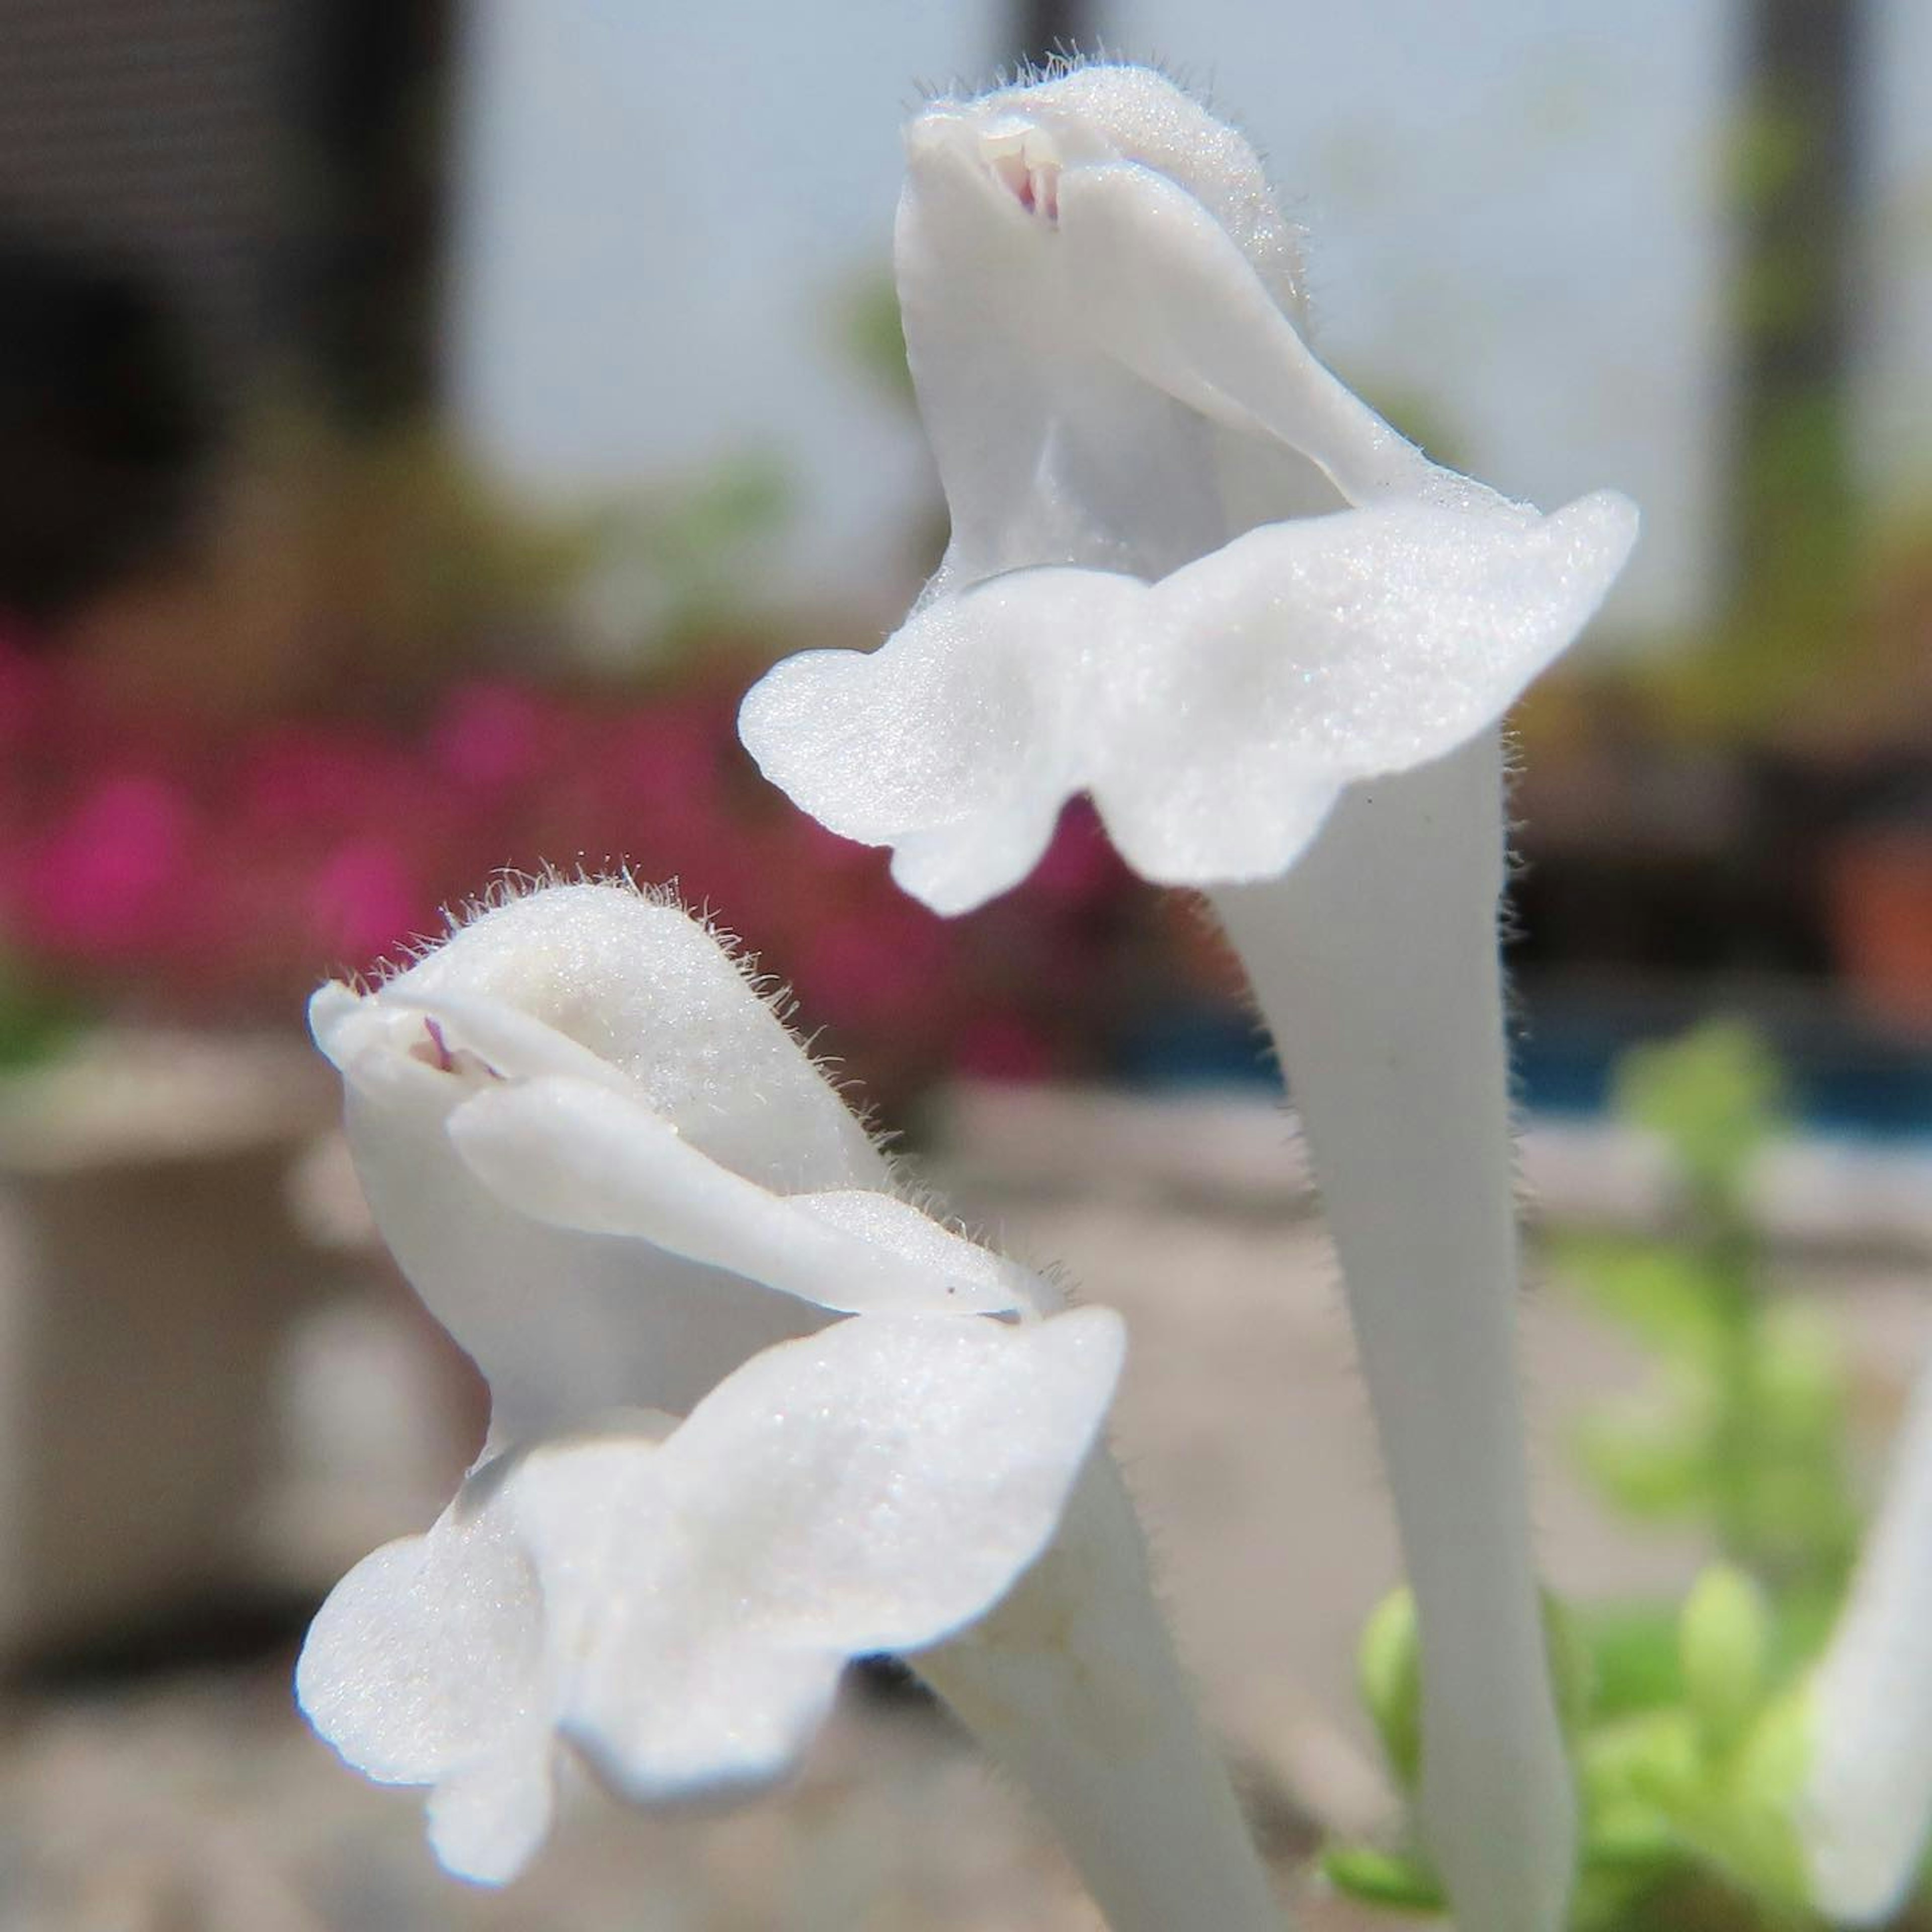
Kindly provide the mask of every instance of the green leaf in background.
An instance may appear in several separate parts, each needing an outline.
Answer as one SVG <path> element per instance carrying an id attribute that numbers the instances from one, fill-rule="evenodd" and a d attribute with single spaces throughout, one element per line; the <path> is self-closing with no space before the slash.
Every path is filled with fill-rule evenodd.
<path id="1" fill-rule="evenodd" d="M 1324 1855 L 1322 1868 L 1328 1880 L 1340 1891 L 1363 1902 L 1394 1910 L 1437 1915 L 1446 1909 L 1446 1899 L 1432 1870 L 1419 1860 L 1370 1847 L 1351 1846 L 1332 1848 Z"/>
<path id="2" fill-rule="evenodd" d="M 29 979 L 0 952 L 0 1075 L 39 1065 L 59 1056 L 83 1030 L 87 1017 L 72 1000 Z"/>
<path id="3" fill-rule="evenodd" d="M 1708 1403 L 1680 1390 L 1676 1400 L 1663 1400 L 1648 1392 L 1582 1419 L 1572 1433 L 1574 1450 L 1583 1472 L 1612 1505 L 1640 1520 L 1677 1521 L 1708 1510 L 1714 1497 L 1712 1435 Z"/>
<path id="4" fill-rule="evenodd" d="M 890 266 L 854 278 L 843 295 L 838 312 L 840 340 L 848 360 L 896 404 L 910 411 L 916 404 L 908 362 L 898 291 Z"/>
<path id="5" fill-rule="evenodd" d="M 1628 1329 L 1637 1340 L 1663 1354 L 1698 1362 L 1716 1363 L 1726 1340 L 1726 1325 L 1713 1304 L 1713 1282 L 1697 1256 L 1683 1246 L 1609 1238 L 1588 1238 L 1560 1241 L 1556 1248 L 1555 1262 L 1566 1279 L 1574 1281 L 1595 1310 Z"/>
<path id="6" fill-rule="evenodd" d="M 1633 1048 L 1621 1058 L 1613 1080 L 1613 1110 L 1621 1117 L 1660 1136 L 1700 1195 L 1722 1194 L 1736 1189 L 1750 1160 L 1785 1125 L 1786 1082 L 1776 1058 L 1756 1033 L 1741 1022 L 1719 1019 L 1706 1023 L 1676 1041 Z"/>
<path id="7" fill-rule="evenodd" d="M 1562 1598 L 1546 1587 L 1541 1593 L 1541 1610 L 1552 1687 L 1564 1736 L 1573 1743 L 1584 1732 L 1594 1704 L 1597 1668 L 1582 1622 Z"/>
<path id="8" fill-rule="evenodd" d="M 1779 1698 L 1762 1709 L 1737 1748 L 1718 1758 L 1704 1756 L 1701 1775 L 1664 1807 L 1676 1830 L 1704 1864 L 1756 1902 L 1767 1924 L 1813 1923 L 1803 1855 L 1790 1820 L 1809 1760 L 1806 1706 L 1801 1694 Z"/>
<path id="9" fill-rule="evenodd" d="M 1680 1658 L 1687 1705 L 1707 1754 L 1720 1756 L 1730 1753 L 1743 1737 L 1766 1689 L 1772 1645 L 1772 1616 L 1763 1593 L 1754 1581 L 1735 1565 L 1720 1562 L 1706 1568 L 1692 1588 L 1679 1619 Z"/>
<path id="10" fill-rule="evenodd" d="M 1665 1603 L 1584 1606 L 1571 1614 L 1592 1653 L 1594 1676 L 1591 1715 L 1597 1723 L 1607 1723 L 1636 1714 L 1680 1703 L 1684 1690 L 1676 1612 Z"/>
<path id="11" fill-rule="evenodd" d="M 1419 1778 L 1420 1756 L 1420 1683 L 1419 1642 L 1413 1598 L 1407 1588 L 1398 1588 L 1385 1596 L 1372 1614 L 1364 1629 L 1358 1650 L 1358 1682 L 1362 1700 L 1375 1725 L 1387 1762 L 1402 1790 L 1412 1795 Z"/>

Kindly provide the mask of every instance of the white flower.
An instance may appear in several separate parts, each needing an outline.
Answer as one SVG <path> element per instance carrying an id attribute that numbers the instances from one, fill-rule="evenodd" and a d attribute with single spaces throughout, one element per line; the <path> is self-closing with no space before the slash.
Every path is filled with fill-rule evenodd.
<path id="1" fill-rule="evenodd" d="M 1264 879 L 1291 866 L 1351 783 L 1427 764 L 1478 735 L 1581 630 L 1628 554 L 1636 520 L 1623 498 L 1600 492 L 1547 518 L 1430 463 L 1314 359 L 1301 338 L 1295 243 L 1245 142 L 1149 70 L 1092 65 L 967 103 L 941 102 L 912 124 L 896 251 L 908 353 L 953 522 L 951 547 L 919 610 L 878 652 L 812 652 L 779 664 L 746 698 L 740 730 L 766 773 L 835 832 L 893 850 L 896 877 L 939 910 L 963 910 L 1018 882 L 1040 854 L 1066 797 L 1089 790 L 1124 854 L 1151 880 L 1198 885 Z"/>
<path id="2" fill-rule="evenodd" d="M 1248 144 L 1152 72 L 1100 64 L 927 111 L 910 128 L 896 256 L 908 353 L 953 523 L 947 556 L 906 626 L 873 654 L 814 652 L 781 663 L 746 699 L 740 734 L 767 775 L 835 832 L 891 849 L 901 884 L 940 910 L 964 910 L 1025 876 L 1070 794 L 1088 790 L 1125 855 L 1150 879 L 1204 886 L 1244 961 L 1304 1123 L 1341 1262 L 1418 1610 L 1423 1661 L 1422 1825 L 1461 1922 L 1490 1932 L 1552 1932 L 1566 1919 L 1576 1818 L 1540 1627 L 1513 1340 L 1517 1252 L 1496 924 L 1504 855 L 1498 720 L 1516 694 L 1577 635 L 1622 566 L 1636 534 L 1632 506 L 1604 492 L 1546 517 L 1430 463 L 1316 360 L 1302 339 L 1297 247 Z"/>
<path id="3" fill-rule="evenodd" d="M 761 1346 L 814 1330 L 844 1312 L 1011 1313 L 1040 1292 L 1026 1271 L 943 1229 L 890 1193 L 888 1166 L 843 1100 L 714 935 L 672 903 L 610 884 L 561 884 L 512 898 L 482 914 L 406 972 L 366 994 L 332 982 L 310 1002 L 316 1041 L 344 1076 L 351 1150 L 378 1224 L 412 1286 L 482 1369 L 493 1394 L 493 1442 L 529 1441 L 618 1406 L 682 1413 Z"/>
<path id="4" fill-rule="evenodd" d="M 1889 1922 L 1919 1879 L 1932 1826 L 1932 1364 L 1922 1370 L 1898 1445 L 1886 1497 L 1864 1550 L 1850 1594 L 1810 1687 L 1808 1718 L 1811 1762 L 1794 1820 L 1808 1864 L 1814 1903 L 1836 1924 L 1864 1926 Z"/>
<path id="5" fill-rule="evenodd" d="M 638 1800 L 759 1784 L 788 1769 L 812 1734 L 848 1656 L 937 1643 L 987 1612 L 1046 1546 L 1099 1432 L 1123 1354 L 1118 1318 L 1100 1309 L 1055 1315 L 1045 1284 L 891 1196 L 884 1162 L 834 1090 L 713 935 L 672 904 L 615 885 L 554 885 L 486 910 L 411 969 L 368 994 L 326 986 L 311 1008 L 316 1040 L 344 1076 L 351 1149 L 377 1220 L 412 1282 L 490 1382 L 493 1419 L 487 1456 L 433 1529 L 376 1552 L 338 1587 L 311 1630 L 298 1677 L 304 1709 L 348 1761 L 380 1780 L 432 1785 L 431 1835 L 447 1865 L 480 1880 L 512 1876 L 545 1834 L 560 1740 Z"/>
<path id="6" fill-rule="evenodd" d="M 430 1785 L 431 1841 L 450 1870 L 486 1882 L 513 1877 L 547 1832 L 558 1742 L 572 1744 L 617 1791 L 640 1803 L 761 1786 L 790 1768 L 829 1707 L 844 1662 L 855 1655 L 923 1649 L 981 1617 L 1048 1545 L 1111 1394 L 1122 1352 L 1119 1322 L 1103 1310 L 1084 1310 L 1022 1328 L 934 1316 L 861 1316 L 762 1352 L 729 1376 L 668 1435 L 640 1418 L 504 1454 L 482 1466 L 428 1535 L 394 1543 L 364 1560 L 334 1592 L 311 1629 L 298 1671 L 298 1696 L 310 1720 L 352 1766 L 381 1781 Z"/>

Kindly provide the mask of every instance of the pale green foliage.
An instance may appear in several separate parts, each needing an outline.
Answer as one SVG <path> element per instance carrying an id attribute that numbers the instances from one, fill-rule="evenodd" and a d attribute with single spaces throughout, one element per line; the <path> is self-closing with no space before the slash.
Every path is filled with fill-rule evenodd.
<path id="1" fill-rule="evenodd" d="M 1652 1381 L 1634 1399 L 1585 1419 L 1576 1439 L 1584 1470 L 1611 1504 L 1633 1515 L 1707 1526 L 1724 1554 L 1757 1575 L 1778 1598 L 1780 1612 L 1814 1636 L 1840 1593 L 1856 1543 L 1857 1519 L 1846 1477 L 1845 1379 L 1831 1331 L 1814 1310 L 1774 1296 L 1744 1190 L 1750 1163 L 1782 1125 L 1783 1080 L 1763 1042 L 1736 1023 L 1715 1022 L 1668 1045 L 1639 1048 L 1624 1057 L 1615 1083 L 1616 1109 L 1627 1120 L 1660 1137 L 1680 1180 L 1678 1212 L 1668 1239 L 1575 1239 L 1557 1244 L 1558 1270 L 1657 1360 Z"/>
<path id="2" fill-rule="evenodd" d="M 1651 1381 L 1635 1400 L 1584 1420 L 1574 1438 L 1584 1472 L 1610 1504 L 1626 1514 L 1702 1529 L 1724 1554 L 1701 1574 L 1682 1606 L 1548 1606 L 1552 1661 L 1576 1769 L 1585 1824 L 1573 1932 L 1669 1932 L 1674 1928 L 1768 1932 L 1822 1924 L 1810 1905 L 1791 1812 L 1810 1762 L 1803 1673 L 1816 1657 L 1844 1594 L 1859 1528 L 1847 1478 L 1846 1382 L 1829 1328 L 1817 1312 L 1773 1295 L 1744 1191 L 1751 1161 L 1782 1126 L 1784 1082 L 1774 1058 L 1747 1028 L 1725 1022 L 1626 1055 L 1615 1083 L 1618 1112 L 1664 1141 L 1679 1185 L 1669 1238 L 1563 1240 L 1556 1245 L 1558 1273 L 1654 1358 Z M 1413 1611 L 1400 1592 L 1379 1606 L 1366 1629 L 1359 1664 L 1362 1692 L 1397 1784 L 1412 1795 L 1421 1744 Z M 1406 1845 L 1331 1851 L 1324 1868 L 1336 1887 L 1387 1910 L 1440 1912 L 1442 1894 L 1424 1859 Z"/>

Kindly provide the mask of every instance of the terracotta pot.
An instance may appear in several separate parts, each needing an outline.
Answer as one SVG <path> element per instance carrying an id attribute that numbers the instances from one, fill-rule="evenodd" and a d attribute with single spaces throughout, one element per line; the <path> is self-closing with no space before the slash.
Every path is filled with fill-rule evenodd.
<path id="1" fill-rule="evenodd" d="M 1932 1036 L 1932 824 L 1872 830 L 1853 835 L 1839 844 L 1828 864 L 1827 886 L 1838 964 L 1859 1004 L 1876 1019 Z"/>

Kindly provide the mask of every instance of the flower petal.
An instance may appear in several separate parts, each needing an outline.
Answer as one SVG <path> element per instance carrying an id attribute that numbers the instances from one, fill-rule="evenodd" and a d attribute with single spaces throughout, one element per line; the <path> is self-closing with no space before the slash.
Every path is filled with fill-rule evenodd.
<path id="1" fill-rule="evenodd" d="M 625 1236 L 595 1234 L 516 1211 L 476 1178 L 445 1131 L 450 1114 L 466 1100 L 526 1078 L 558 1075 L 661 1116 L 700 1157 L 782 1193 L 886 1186 L 890 1172 L 860 1122 L 716 934 L 664 899 L 615 884 L 548 885 L 478 914 L 436 951 L 371 994 L 326 986 L 310 1007 L 317 1042 L 344 1073 L 349 1140 L 369 1205 L 404 1274 L 490 1382 L 495 1444 L 551 1436 L 590 1414 L 633 1402 L 680 1414 L 757 1349 L 822 1324 L 826 1311 L 759 1282 Z"/>
<path id="2" fill-rule="evenodd" d="M 547 885 L 490 908 L 458 928 L 446 942 L 362 1003 L 380 1014 L 400 1007 L 446 1024 L 458 1040 L 503 1075 L 567 1074 L 630 1089 L 704 1150 L 737 1172 L 785 1191 L 883 1183 L 885 1165 L 838 1093 L 752 982 L 744 964 L 704 922 L 666 899 L 620 883 Z M 332 995 L 318 1006 L 320 1024 L 338 1024 L 339 1003 Z"/>
<path id="3" fill-rule="evenodd" d="M 761 1347 L 808 1332 L 826 1318 L 822 1311 L 782 1293 L 636 1241 L 580 1232 L 518 1212 L 480 1181 L 452 1144 L 441 1107 L 428 1118 L 350 1086 L 347 1113 L 348 1138 L 370 1210 L 403 1271 L 430 1311 L 476 1363 L 491 1388 L 491 1439 L 498 1446 L 544 1437 L 614 1406 L 641 1406 L 682 1414 L 724 1376 Z M 469 1092 L 508 1092 L 493 1085 Z"/>
<path id="4" fill-rule="evenodd" d="M 786 1196 L 793 1208 L 898 1259 L 932 1284 L 922 1306 L 891 1312 L 1002 1315 L 1018 1310 L 1045 1313 L 1060 1306 L 1059 1298 L 1030 1269 L 944 1226 L 924 1209 L 902 1198 L 871 1190 L 856 1189 Z"/>
<path id="5" fill-rule="evenodd" d="M 1142 626 L 1148 590 L 1133 579 L 1097 572 L 1024 571 L 925 604 L 875 652 L 812 652 L 780 663 L 747 694 L 740 716 L 740 736 L 767 777 L 831 830 L 864 843 L 895 846 L 899 883 L 942 913 L 965 910 L 1019 883 L 1046 848 L 1063 801 L 1084 784 L 1088 728 L 1082 704 L 1120 636 Z"/>
<path id="6" fill-rule="evenodd" d="M 411 983 L 406 978 L 383 990 L 370 1004 L 392 1022 L 397 1015 L 435 1021 L 446 1052 L 473 1054 L 497 1077 L 520 1079 L 554 1076 L 583 1079 L 622 1092 L 631 1084 L 620 1069 L 557 1028 L 496 999 L 447 987 L 439 988 Z"/>
<path id="7" fill-rule="evenodd" d="M 490 1752 L 446 1774 L 432 1790 L 427 1808 L 429 1841 L 440 1862 L 451 1873 L 479 1883 L 501 1886 L 518 1876 L 548 1836 L 554 1808 L 554 1744 L 547 1711 L 523 1721 Z"/>
<path id="8" fill-rule="evenodd" d="M 318 988 L 309 1000 L 306 1014 L 310 1033 L 320 1052 L 340 1072 L 346 1072 L 360 1044 L 353 1030 L 354 1017 L 364 1008 L 364 999 L 352 988 L 339 981 L 329 981 Z"/>
<path id="9" fill-rule="evenodd" d="M 837 1205 L 814 1214 L 807 1198 L 779 1196 L 708 1158 L 653 1112 L 623 1094 L 575 1080 L 544 1078 L 482 1089 L 457 1108 L 448 1122 L 451 1143 L 474 1174 L 500 1201 L 534 1221 L 598 1234 L 632 1237 L 830 1310 L 1003 1314 L 1016 1308 L 1012 1282 L 994 1256 L 930 1222 L 905 1203 L 881 1204 L 862 1225 Z"/>
<path id="10" fill-rule="evenodd" d="M 1048 1541 L 1079 1468 L 1098 1436 L 1125 1358 L 1125 1327 L 1113 1311 L 1092 1306 L 1022 1326 L 913 1317 L 852 1321 L 764 1353 L 721 1387 L 670 1440 L 664 1452 L 691 1486 L 742 1500 L 721 1547 L 731 1558 L 721 1580 L 736 1586 L 753 1568 L 770 1599 L 767 1627 L 795 1640 L 836 1641 L 853 1653 L 912 1648 L 950 1632 L 989 1608 Z"/>
<path id="11" fill-rule="evenodd" d="M 934 110 L 908 129 L 908 173 L 896 228 L 896 271 L 908 362 L 952 520 L 949 546 L 934 586 L 960 588 L 1008 570 L 1049 563 L 1080 564 L 1152 578 L 1214 548 L 1228 536 L 1216 492 L 1214 436 L 1198 416 L 1096 349 L 1065 275 L 1060 236 L 1023 214 L 980 159 L 977 117 Z"/>
<path id="12" fill-rule="evenodd" d="M 297 1697 L 313 1725 L 352 1766 L 381 1782 L 424 1783 L 484 1750 L 504 1729 L 504 1712 L 526 1699 L 539 1670 L 541 1616 L 535 1580 L 496 1511 L 475 1507 L 472 1483 L 426 1534 L 394 1541 L 364 1558 L 334 1588 L 311 1625 L 297 1670 Z"/>
<path id="13" fill-rule="evenodd" d="M 1622 499 L 1604 492 L 1546 518 L 1508 506 L 1482 514 L 1402 502 L 1258 529 L 1154 586 L 1155 633 L 1134 668 L 1127 700 L 1106 710 L 1094 694 L 1094 790 L 1100 811 L 1124 854 L 1145 877 L 1164 884 L 1214 884 L 1274 876 L 1294 862 L 1347 784 L 1432 761 L 1496 722 L 1532 679 L 1575 639 L 1620 568 L 1636 534 L 1636 514 Z"/>
<path id="14" fill-rule="evenodd" d="M 1248 260 L 1207 207 L 1162 173 L 1130 162 L 1071 170 L 1060 184 L 1060 240 L 1068 274 L 1096 345 L 1145 381 L 1217 422 L 1273 438 L 1319 464 L 1348 501 L 1360 504 L 1394 494 L 1444 493 L 1450 502 L 1490 494 L 1436 468 L 1314 357 Z"/>
<path id="15" fill-rule="evenodd" d="M 532 1454 L 506 1492 L 541 1574 L 566 1671 L 560 1696 L 563 1729 L 616 1784 L 640 1800 L 767 1780 L 785 1770 L 824 1713 L 844 1658 L 934 1642 L 984 1613 L 1043 1550 L 1100 1428 L 1124 1353 L 1122 1324 L 1109 1311 L 1088 1310 L 1022 1327 L 926 1318 L 862 1317 L 762 1354 L 727 1379 L 660 1448 L 613 1439 Z"/>
<path id="16" fill-rule="evenodd" d="M 1636 535 L 1636 513 L 1622 497 L 1600 492 L 1547 518 L 1502 500 L 1462 511 L 1409 500 L 1262 527 L 1148 588 L 1106 572 L 1056 568 L 1016 573 L 924 606 L 874 654 L 819 653 L 778 666 L 746 700 L 744 731 L 767 775 L 836 832 L 896 847 L 896 877 L 938 911 L 965 910 L 1018 882 L 1066 797 L 1090 788 L 1122 852 L 1146 878 L 1165 884 L 1207 884 L 1271 877 L 1294 862 L 1348 784 L 1432 761 L 1496 721 L 1532 678 L 1574 640 L 1620 568 Z"/>

